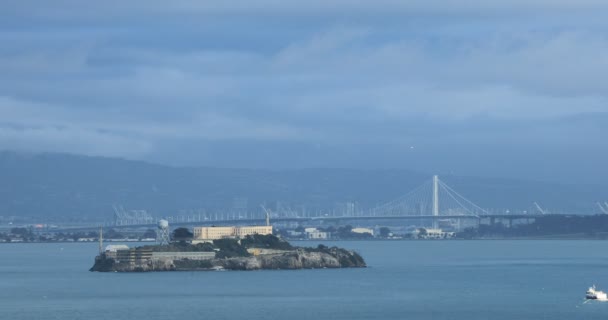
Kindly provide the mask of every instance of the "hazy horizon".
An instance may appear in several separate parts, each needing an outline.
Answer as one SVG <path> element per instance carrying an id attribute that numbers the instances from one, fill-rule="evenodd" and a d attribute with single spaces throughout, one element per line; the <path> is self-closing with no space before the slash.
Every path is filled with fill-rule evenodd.
<path id="1" fill-rule="evenodd" d="M 510 176 L 492 175 L 457 174 L 453 172 L 429 171 L 418 170 L 400 167 L 349 167 L 325 166 L 293 167 L 251 167 L 219 165 L 189 165 L 165 163 L 158 161 L 143 159 L 130 159 L 125 157 L 89 155 L 75 153 L 42 151 L 38 152 L 32 151 L 4 150 L 0 150 L 0 154 L 12 154 L 20 156 L 34 157 L 55 156 L 81 157 L 91 159 L 99 159 L 125 161 L 177 169 L 207 169 L 230 170 L 243 170 L 277 172 L 293 172 L 311 170 L 324 170 L 370 172 L 398 171 L 403 172 L 408 172 L 417 175 L 424 175 L 425 178 L 421 181 L 429 179 L 434 175 L 445 176 L 456 178 L 478 178 L 488 180 L 540 183 L 548 183 L 556 185 L 608 185 L 602 181 L 596 182 L 575 181 L 561 179 L 557 177 L 547 179 L 523 178 Z"/>

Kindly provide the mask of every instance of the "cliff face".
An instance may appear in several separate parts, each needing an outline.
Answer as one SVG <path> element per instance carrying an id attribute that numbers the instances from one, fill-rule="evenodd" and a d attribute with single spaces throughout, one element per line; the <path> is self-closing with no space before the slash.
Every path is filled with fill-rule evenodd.
<path id="1" fill-rule="evenodd" d="M 247 270 L 270 269 L 302 269 L 325 268 L 360 267 L 365 267 L 365 263 L 362 261 L 356 264 L 341 263 L 341 257 L 346 256 L 350 257 L 353 254 L 345 250 L 339 256 L 324 252 L 308 252 L 301 250 L 289 252 L 288 253 L 264 255 L 241 258 L 231 258 L 217 261 L 222 268 L 230 270 Z"/>
<path id="2" fill-rule="evenodd" d="M 187 271 L 210 270 L 249 270 L 272 269 L 299 269 L 334 268 L 367 267 L 362 257 L 355 252 L 333 247 L 318 251 L 303 249 L 290 250 L 282 253 L 262 255 L 248 257 L 220 258 L 205 260 L 190 260 L 152 259 L 132 264 L 124 263 L 117 263 L 112 259 L 108 259 L 102 256 L 96 258 L 95 264 L 89 271 L 110 272 L 137 272 L 160 271 Z"/>

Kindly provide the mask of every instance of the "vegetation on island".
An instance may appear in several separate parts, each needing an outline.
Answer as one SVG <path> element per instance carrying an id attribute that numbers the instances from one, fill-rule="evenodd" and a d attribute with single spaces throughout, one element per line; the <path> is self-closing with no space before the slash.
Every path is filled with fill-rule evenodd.
<path id="1" fill-rule="evenodd" d="M 273 235 L 265 235 L 253 234 L 255 235 L 250 235 L 241 240 L 242 245 L 247 248 L 259 248 L 279 250 L 293 250 L 294 248 L 290 243 L 277 237 Z"/>
<path id="2" fill-rule="evenodd" d="M 230 238 L 213 240 L 214 241 L 194 244 L 181 240 L 175 241 L 166 245 L 147 245 L 139 248 L 151 250 L 155 252 L 217 252 L 216 257 L 220 258 L 243 257 L 252 256 L 246 249 L 253 248 L 258 248 L 278 250 L 294 250 L 295 248 L 286 241 L 279 238 L 273 235 L 259 235 L 251 235 L 239 240 Z M 179 228 L 175 230 L 184 229 L 185 228 Z"/>
<path id="3" fill-rule="evenodd" d="M 211 252 L 216 251 L 216 247 L 211 243 L 201 243 L 195 244 L 179 241 L 181 242 L 173 242 L 169 244 L 165 245 L 145 245 L 139 248 L 150 250 L 154 252 Z"/>
<path id="4" fill-rule="evenodd" d="M 219 250 L 216 255 L 217 258 L 222 258 L 243 257 L 247 257 L 251 255 L 247 250 L 247 248 L 241 244 L 238 240 L 234 239 L 219 239 L 213 241 L 213 245 Z"/>
<path id="5" fill-rule="evenodd" d="M 172 232 L 171 237 L 174 241 L 179 241 L 183 242 L 192 240 L 194 235 L 193 234 L 189 229 L 184 227 L 179 227 L 181 228 L 177 228 Z"/>
<path id="6" fill-rule="evenodd" d="M 197 270 L 201 269 L 204 270 L 213 268 L 213 265 L 212 261 L 208 260 L 196 260 L 183 259 L 179 260 L 174 260 L 173 262 L 176 268 L 176 269 L 187 270 Z"/>

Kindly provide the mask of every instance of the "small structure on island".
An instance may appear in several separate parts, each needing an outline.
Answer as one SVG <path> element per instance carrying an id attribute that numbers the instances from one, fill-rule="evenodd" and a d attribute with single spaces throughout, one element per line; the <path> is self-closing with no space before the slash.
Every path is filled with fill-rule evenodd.
<path id="1" fill-rule="evenodd" d="M 273 228 L 270 222 L 270 213 L 263 205 L 262 207 L 265 212 L 265 226 L 228 226 L 196 227 L 193 228 L 193 244 L 205 242 L 209 242 L 214 240 L 230 238 L 235 239 L 241 239 L 248 236 L 259 235 L 273 235 Z"/>
<path id="2" fill-rule="evenodd" d="M 123 250 L 128 250 L 130 249 L 129 246 L 123 244 L 120 244 L 116 245 L 110 245 L 106 246 L 105 251 L 101 252 L 104 253 L 107 258 L 111 258 L 116 259 L 117 255 L 117 252 Z"/>
<path id="3" fill-rule="evenodd" d="M 157 240 L 159 244 L 160 245 L 168 245 L 170 241 L 169 228 L 169 223 L 166 219 L 162 219 L 158 221 Z"/>
<path id="4" fill-rule="evenodd" d="M 227 238 L 232 238 L 236 239 L 245 238 L 246 236 L 258 234 L 259 235 L 272 235 L 273 231 L 273 226 L 225 226 L 223 227 L 194 227 L 193 232 L 194 236 L 192 244 Z"/>

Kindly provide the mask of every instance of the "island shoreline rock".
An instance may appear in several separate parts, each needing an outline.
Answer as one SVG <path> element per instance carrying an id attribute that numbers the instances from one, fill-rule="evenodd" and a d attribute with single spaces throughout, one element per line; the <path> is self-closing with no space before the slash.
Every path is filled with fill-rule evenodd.
<path id="1" fill-rule="evenodd" d="M 228 270 L 250 271 L 255 270 L 285 270 L 339 268 L 363 268 L 367 266 L 363 258 L 356 252 L 340 248 L 319 246 L 319 248 L 296 248 L 275 253 L 236 257 L 217 257 L 203 260 L 156 258 L 140 259 L 133 261 L 122 262 L 108 257 L 103 253 L 96 257 L 95 263 L 89 271 L 104 272 L 153 272 L 176 271 L 205 271 Z"/>

